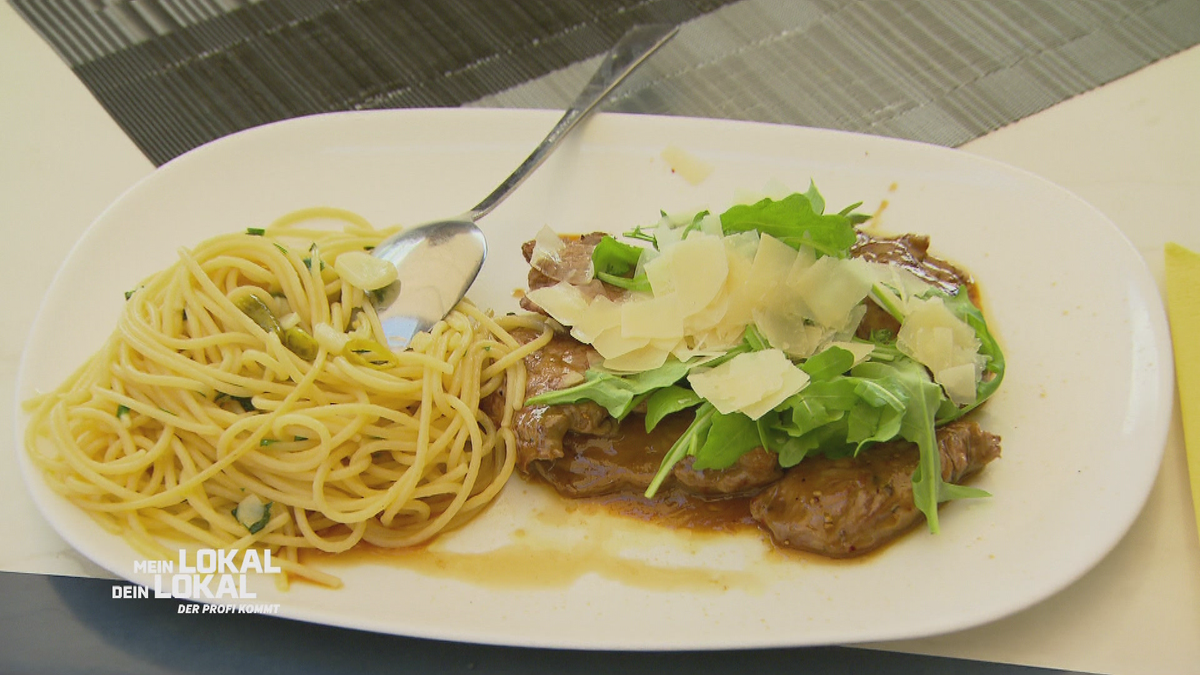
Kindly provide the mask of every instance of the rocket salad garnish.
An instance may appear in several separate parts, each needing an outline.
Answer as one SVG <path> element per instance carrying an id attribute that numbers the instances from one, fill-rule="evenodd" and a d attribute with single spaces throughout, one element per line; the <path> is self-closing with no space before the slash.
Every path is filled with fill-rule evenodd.
<path id="1" fill-rule="evenodd" d="M 691 412 L 694 420 L 668 452 L 645 495 L 653 496 L 676 464 L 691 455 L 696 469 L 725 469 L 757 446 L 775 452 L 782 467 L 792 467 L 810 456 L 851 457 L 880 442 L 903 438 L 919 447 L 919 462 L 913 476 L 914 499 L 933 532 L 938 532 L 937 504 L 952 499 L 985 496 L 984 491 L 944 482 L 935 428 L 978 407 L 996 391 L 1004 375 L 1004 357 L 984 318 L 963 287 L 951 295 L 898 267 L 851 258 L 858 224 L 867 219 L 850 207 L 829 215 L 815 186 L 805 192 L 733 207 L 716 217 L 706 212 L 638 228 L 625 237 L 650 244 L 644 248 L 607 237 L 593 251 L 594 277 L 627 290 L 626 298 L 615 302 L 602 295 L 589 298 L 567 282 L 530 292 L 529 298 L 599 351 L 605 363 L 588 371 L 583 384 L 530 398 L 528 405 L 552 405 L 591 400 L 620 420 L 641 406 L 648 432 L 668 415 Z M 893 316 L 901 327 L 896 332 L 874 331 L 867 340 L 854 335 L 870 300 Z"/>

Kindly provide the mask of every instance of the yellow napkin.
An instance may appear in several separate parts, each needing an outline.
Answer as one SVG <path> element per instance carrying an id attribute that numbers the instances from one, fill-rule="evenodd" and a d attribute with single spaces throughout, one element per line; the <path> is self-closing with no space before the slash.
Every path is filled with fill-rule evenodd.
<path id="1" fill-rule="evenodd" d="M 1194 507 L 1198 524 L 1200 521 L 1200 255 L 1174 243 L 1166 243 L 1165 250 L 1167 307 L 1171 326 L 1177 381 L 1180 398 L 1185 441 Z"/>

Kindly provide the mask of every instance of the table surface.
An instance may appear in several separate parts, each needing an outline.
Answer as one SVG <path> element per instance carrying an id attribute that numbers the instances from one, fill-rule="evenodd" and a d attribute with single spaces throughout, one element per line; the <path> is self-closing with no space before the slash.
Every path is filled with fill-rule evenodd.
<path id="1" fill-rule="evenodd" d="M 57 269 L 80 234 L 115 198 L 155 169 L 50 47 L 6 4 L 0 3 L 0 206 L 4 264 L 0 266 L 0 285 L 8 289 L 0 334 L 0 408 L 16 411 L 15 380 L 21 352 L 39 303 Z M 1091 571 L 1060 593 L 1023 612 L 981 627 L 932 638 L 873 645 L 873 649 L 1100 673 L 1189 673 L 1200 669 L 1200 541 L 1192 508 L 1179 411 L 1176 403 L 1162 467 L 1144 510 L 1119 545 Z M 966 144 L 961 150 L 1003 161 L 1042 176 L 1080 195 L 1115 222 L 1142 255 L 1162 288 L 1164 243 L 1171 240 L 1200 251 L 1200 233 L 1191 206 L 1200 189 L 1200 47 L 1194 47 Z M 0 502 L 7 517 L 0 521 L 0 572 L 91 577 L 110 576 L 65 544 L 38 513 L 22 483 L 16 463 L 17 444 L 12 413 L 0 415 Z M 0 651 L 17 647 L 0 631 Z"/>

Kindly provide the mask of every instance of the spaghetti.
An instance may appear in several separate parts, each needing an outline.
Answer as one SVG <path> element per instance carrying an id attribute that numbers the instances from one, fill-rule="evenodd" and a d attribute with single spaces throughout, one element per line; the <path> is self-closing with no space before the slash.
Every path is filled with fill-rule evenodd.
<path id="1" fill-rule="evenodd" d="M 285 575 L 337 586 L 338 579 L 302 563 L 300 553 L 307 548 L 336 554 L 364 542 L 384 548 L 418 545 L 478 514 L 497 494 L 515 467 L 513 413 L 524 403 L 524 357 L 550 340 L 550 331 L 531 317 L 493 317 L 465 301 L 429 332 L 417 335 L 410 350 L 394 354 L 382 346 L 382 331 L 367 291 L 338 276 L 338 257 L 370 249 L 393 231 L 376 229 L 355 214 L 333 209 L 312 209 L 288 215 L 264 229 L 218 236 L 180 254 L 179 261 L 130 292 L 116 330 L 101 349 L 56 390 L 30 400 L 26 445 L 50 486 L 149 557 L 166 557 L 165 541 L 181 539 L 212 548 L 272 550 Z M 541 338 L 521 345 L 508 332 L 519 327 L 539 329 Z M 504 400 L 496 423 L 479 406 L 488 396 Z M 340 221 L 341 231 L 318 226 L 329 219 Z"/>

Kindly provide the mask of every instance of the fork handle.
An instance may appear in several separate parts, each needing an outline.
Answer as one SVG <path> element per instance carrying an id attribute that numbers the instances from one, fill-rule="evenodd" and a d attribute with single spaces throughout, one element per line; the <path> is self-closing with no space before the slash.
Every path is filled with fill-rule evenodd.
<path id="1" fill-rule="evenodd" d="M 472 220 L 477 220 L 490 212 L 538 168 L 572 129 L 598 107 L 623 80 L 677 33 L 678 26 L 663 24 L 634 26 L 605 55 L 599 69 L 546 137 L 510 176 L 465 216 Z"/>

